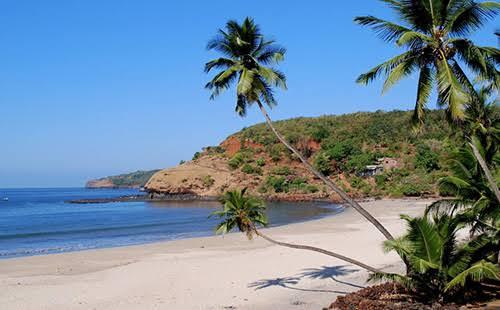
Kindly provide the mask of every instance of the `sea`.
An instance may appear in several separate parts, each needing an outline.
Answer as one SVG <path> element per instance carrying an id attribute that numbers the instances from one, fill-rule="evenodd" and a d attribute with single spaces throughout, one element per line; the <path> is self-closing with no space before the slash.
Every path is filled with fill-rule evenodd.
<path id="1" fill-rule="evenodd" d="M 140 194 L 138 190 L 132 189 L 43 188 L 35 189 L 0 189 L 0 259 L 102 248 L 142 244 L 162 241 L 213 235 L 218 219 L 208 217 L 212 212 L 221 207 L 217 201 L 141 202 L 120 202 L 81 204 L 68 203 L 69 200 L 108 198 Z M 323 203 L 301 203 L 275 202 L 266 204 L 270 227 L 306 221 L 333 215 L 343 211 L 339 205 Z"/>

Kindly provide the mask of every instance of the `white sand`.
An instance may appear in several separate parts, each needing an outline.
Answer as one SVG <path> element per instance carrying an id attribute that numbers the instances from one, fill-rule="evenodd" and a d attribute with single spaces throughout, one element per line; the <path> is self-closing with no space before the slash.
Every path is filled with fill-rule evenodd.
<path id="1" fill-rule="evenodd" d="M 0 262 L 0 309 L 237 309 L 319 309 L 329 305 L 337 296 L 364 286 L 367 273 L 352 265 L 318 253 L 291 249 L 272 245 L 261 239 L 247 241 L 244 235 L 238 233 L 221 236 L 191 239 L 135 246 L 2 260 Z M 375 267 L 396 271 L 401 270 L 402 266 L 396 254 L 384 254 L 381 249 L 382 235 L 353 209 L 348 209 L 342 214 L 324 219 L 262 230 L 277 240 L 313 245 L 334 251 L 359 260 Z M 362 204 L 395 235 L 400 235 L 404 230 L 404 222 L 398 218 L 401 213 L 413 215 L 421 214 L 429 201 L 416 200 L 410 201 L 382 200 Z"/>

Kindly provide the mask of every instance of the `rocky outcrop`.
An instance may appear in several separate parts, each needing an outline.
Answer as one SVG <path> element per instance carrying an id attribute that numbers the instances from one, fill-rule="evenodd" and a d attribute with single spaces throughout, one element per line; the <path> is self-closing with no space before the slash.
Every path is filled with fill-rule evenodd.
<path id="1" fill-rule="evenodd" d="M 103 179 L 92 180 L 88 181 L 85 185 L 86 188 L 114 188 L 115 186 L 112 181 L 112 180 L 107 178 L 103 178 Z"/>
<path id="2" fill-rule="evenodd" d="M 196 160 L 184 163 L 179 166 L 162 170 L 154 174 L 145 186 L 145 190 L 149 192 L 153 197 L 176 195 L 211 197 L 216 197 L 232 186 L 240 183 L 237 179 L 236 173 L 229 170 L 226 158 L 220 157 L 203 156 Z"/>
<path id="3" fill-rule="evenodd" d="M 270 191 L 263 193 L 261 189 L 266 179 L 278 168 L 288 167 L 294 173 L 285 177 L 291 180 L 298 178 L 307 179 L 309 184 L 321 186 L 320 181 L 311 177 L 310 173 L 297 160 L 285 159 L 278 162 L 272 161 L 261 145 L 247 141 L 242 144 L 236 137 L 230 137 L 220 145 L 223 151 L 215 154 L 208 149 L 199 155 L 197 159 L 183 163 L 178 166 L 161 170 L 153 175 L 144 187 L 148 194 L 149 199 L 157 199 L 162 200 L 171 199 L 180 200 L 215 199 L 228 190 L 239 188 L 247 188 L 249 193 L 269 200 L 292 201 L 303 201 L 320 200 L 334 198 L 320 190 L 313 193 L 276 192 Z M 241 151 L 243 145 L 245 149 L 251 148 L 255 157 L 265 161 L 264 165 L 260 169 L 260 173 L 245 173 L 242 168 L 230 169 L 229 161 L 232 156 Z"/>

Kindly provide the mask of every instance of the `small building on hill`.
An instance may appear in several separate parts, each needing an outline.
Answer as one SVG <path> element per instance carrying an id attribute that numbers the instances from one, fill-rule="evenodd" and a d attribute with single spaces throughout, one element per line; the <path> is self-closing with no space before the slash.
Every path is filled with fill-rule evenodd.
<path id="1" fill-rule="evenodd" d="M 397 159 L 388 157 L 384 157 L 377 160 L 378 164 L 379 165 L 383 166 L 383 169 L 386 170 L 391 170 L 399 167 L 399 163 Z"/>
<path id="2" fill-rule="evenodd" d="M 381 165 L 367 165 L 363 171 L 359 173 L 359 176 L 366 177 L 368 177 L 376 175 L 381 173 L 384 171 L 384 167 Z"/>

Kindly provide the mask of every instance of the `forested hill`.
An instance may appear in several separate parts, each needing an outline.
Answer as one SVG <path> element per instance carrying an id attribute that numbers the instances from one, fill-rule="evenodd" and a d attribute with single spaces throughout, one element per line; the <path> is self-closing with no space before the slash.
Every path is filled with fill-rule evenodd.
<path id="1" fill-rule="evenodd" d="M 145 185 L 147 181 L 151 178 L 151 176 L 159 170 L 151 170 L 149 171 L 137 171 L 130 173 L 111 176 L 106 177 L 94 180 L 91 180 L 86 183 L 86 188 L 139 188 Z"/>
<path id="2" fill-rule="evenodd" d="M 449 139 L 452 130 L 446 125 L 443 111 L 429 111 L 425 126 L 417 135 L 412 129 L 410 121 L 412 111 L 396 111 L 388 112 L 378 111 L 356 113 L 337 116 L 305 117 L 276 122 L 276 128 L 309 159 L 314 166 L 335 181 L 354 197 L 378 196 L 391 197 L 433 195 L 438 195 L 437 180 L 446 173 L 446 155 L 452 145 Z M 206 196 L 216 196 L 228 188 L 237 187 L 248 187 L 253 193 L 267 197 L 281 199 L 312 199 L 329 197 L 329 193 L 320 181 L 312 177 L 301 164 L 276 138 L 264 123 L 244 129 L 230 136 L 218 146 L 205 148 L 194 155 L 193 159 L 174 168 L 163 170 L 155 174 L 145 187 L 152 193 L 171 194 L 185 193 Z"/>

